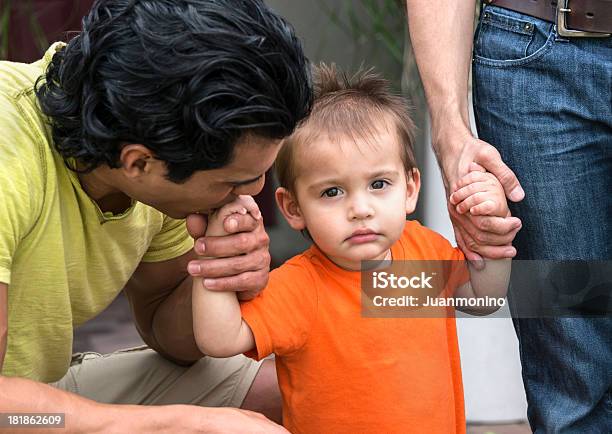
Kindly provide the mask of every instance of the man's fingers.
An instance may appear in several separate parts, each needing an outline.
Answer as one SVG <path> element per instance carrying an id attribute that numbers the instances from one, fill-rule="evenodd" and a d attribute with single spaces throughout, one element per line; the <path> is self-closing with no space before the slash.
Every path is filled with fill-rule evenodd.
<path id="1" fill-rule="evenodd" d="M 267 249 L 259 249 L 248 254 L 226 258 L 215 258 L 196 260 L 191 261 L 190 264 L 195 264 L 199 265 L 199 271 L 191 275 L 195 276 L 209 278 L 218 278 L 232 276 L 251 271 L 257 271 L 263 269 L 269 269 L 270 261 L 270 255 Z"/>
<path id="2" fill-rule="evenodd" d="M 516 256 L 516 249 L 512 246 L 505 245 L 507 246 L 479 246 L 478 251 L 482 256 L 488 259 L 497 259 L 512 258 Z"/>
<path id="3" fill-rule="evenodd" d="M 196 243 L 196 252 L 201 255 L 206 255 L 207 257 L 224 258 L 242 255 L 249 253 L 260 248 L 266 248 L 269 244 L 269 238 L 263 229 L 250 232 L 244 232 L 218 237 L 206 237 L 198 239 Z"/>
<path id="4" fill-rule="evenodd" d="M 471 162 L 473 163 L 470 163 L 469 170 L 472 171 L 486 172 L 486 169 L 482 166 L 475 162 Z"/>
<path id="5" fill-rule="evenodd" d="M 198 214 L 192 214 L 186 217 L 186 224 L 187 230 L 191 237 L 195 239 L 199 238 L 205 235 L 207 224 L 207 216 Z"/>
<path id="6" fill-rule="evenodd" d="M 487 232 L 492 234 L 503 235 L 508 233 L 515 229 L 520 228 L 522 224 L 520 219 L 513 217 L 506 217 L 506 218 L 494 216 L 476 216 L 466 215 L 462 218 L 469 220 L 469 223 L 463 223 L 463 226 L 467 228 L 471 234 L 478 232 Z"/>
<path id="7" fill-rule="evenodd" d="M 458 227 L 455 231 L 455 235 L 457 243 L 459 247 L 462 251 L 469 262 L 477 269 L 481 269 L 484 264 L 483 259 L 479 254 L 469 249 L 462 234 L 463 230 Z M 465 233 L 466 237 L 470 236 L 466 233 Z"/>
<path id="8" fill-rule="evenodd" d="M 267 283 L 269 274 L 268 270 L 259 270 L 261 271 L 248 272 L 242 273 L 238 275 L 213 279 L 209 278 L 205 278 L 203 281 L 205 287 L 210 290 L 219 291 L 234 291 L 238 292 L 247 291 L 258 291 L 265 287 Z"/>
<path id="9" fill-rule="evenodd" d="M 479 164 L 496 176 L 502 185 L 508 199 L 517 202 L 523 199 L 525 194 L 514 172 L 503 162 L 499 153 L 495 148 L 486 142 L 482 142 L 483 145 L 478 152 L 475 158 L 475 162 Z"/>

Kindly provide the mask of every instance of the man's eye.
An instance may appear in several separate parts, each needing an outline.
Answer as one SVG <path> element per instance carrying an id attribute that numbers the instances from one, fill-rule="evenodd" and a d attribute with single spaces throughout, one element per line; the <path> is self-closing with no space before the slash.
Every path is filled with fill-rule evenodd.
<path id="1" fill-rule="evenodd" d="M 322 196 L 329 197 L 335 197 L 339 195 L 340 194 L 340 190 L 336 187 L 333 187 L 328 189 L 323 192 Z"/>
<path id="2" fill-rule="evenodd" d="M 376 190 L 381 189 L 383 189 L 387 183 L 386 181 L 382 180 L 375 180 L 371 185 L 372 188 Z"/>

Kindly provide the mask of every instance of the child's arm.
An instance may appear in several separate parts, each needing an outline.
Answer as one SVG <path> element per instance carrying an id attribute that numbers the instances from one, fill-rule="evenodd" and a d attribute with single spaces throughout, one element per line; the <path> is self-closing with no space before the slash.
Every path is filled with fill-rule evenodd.
<path id="1" fill-rule="evenodd" d="M 453 193 L 451 197 L 451 203 L 455 203 L 459 213 L 469 212 L 473 215 L 484 215 L 506 217 L 510 215 L 503 187 L 494 175 L 483 171 L 481 167 L 473 163 L 472 171 L 464 177 L 464 182 L 458 184 L 464 186 Z M 470 281 L 455 290 L 455 298 L 479 298 L 487 296 L 494 298 L 502 298 L 506 296 L 510 277 L 511 259 L 492 260 L 486 259 L 486 265 L 482 270 L 478 270 L 469 263 Z M 497 308 L 483 307 L 461 309 L 468 313 L 485 315 L 494 312 Z"/>
<path id="2" fill-rule="evenodd" d="M 228 357 L 243 353 L 254 348 L 255 344 L 253 333 L 247 324 L 242 319 L 239 303 L 235 292 L 207 290 L 201 277 L 193 280 L 192 299 L 193 322 L 195 339 L 199 349 L 205 354 L 215 357 Z M 223 225 L 226 218 L 232 214 L 237 213 L 245 214 L 249 213 L 257 219 L 261 217 L 257 204 L 250 196 L 241 196 L 233 202 L 228 204 L 209 216 L 206 236 L 221 236 L 226 235 Z"/>

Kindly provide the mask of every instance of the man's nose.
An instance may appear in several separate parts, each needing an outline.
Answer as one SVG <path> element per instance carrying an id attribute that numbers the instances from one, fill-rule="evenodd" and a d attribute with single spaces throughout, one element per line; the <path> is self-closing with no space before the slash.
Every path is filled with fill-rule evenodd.
<path id="1" fill-rule="evenodd" d="M 256 181 L 251 183 L 238 186 L 233 189 L 232 194 L 236 196 L 245 195 L 254 196 L 261 192 L 263 188 L 265 181 L 265 175 L 264 175 Z"/>

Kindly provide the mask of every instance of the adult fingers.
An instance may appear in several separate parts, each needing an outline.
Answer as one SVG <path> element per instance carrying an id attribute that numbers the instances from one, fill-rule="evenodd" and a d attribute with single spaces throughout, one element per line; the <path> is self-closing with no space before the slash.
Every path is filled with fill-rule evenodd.
<path id="1" fill-rule="evenodd" d="M 226 258 L 207 258 L 191 261 L 190 266 L 195 272 L 190 274 L 194 276 L 208 278 L 219 278 L 237 275 L 245 272 L 256 271 L 263 269 L 269 270 L 270 260 L 270 255 L 267 249 L 258 249 L 248 254 Z M 199 266 L 199 271 L 193 267 Z"/>
<path id="2" fill-rule="evenodd" d="M 238 275 L 213 279 L 211 278 L 205 278 L 203 282 L 204 285 L 207 289 L 217 291 L 236 291 L 234 292 L 251 291 L 258 292 L 262 290 L 268 282 L 269 270 L 259 270 L 257 271 L 245 272 Z"/>
<path id="3" fill-rule="evenodd" d="M 196 253 L 210 257 L 220 258 L 237 256 L 249 253 L 260 248 L 267 248 L 269 244 L 269 238 L 263 229 L 262 221 L 259 221 L 259 227 L 249 232 L 241 232 L 223 236 L 215 237 L 211 236 L 198 239 L 195 246 Z M 247 217 L 254 220 L 251 216 L 237 216 L 241 218 Z M 231 223 L 225 222 L 226 226 Z M 231 218 L 236 219 L 233 215 Z"/>
<path id="4" fill-rule="evenodd" d="M 502 185 L 508 199 L 517 202 L 523 199 L 525 194 L 514 172 L 503 162 L 499 153 L 495 148 L 486 142 L 480 141 L 485 145 L 480 147 L 473 161 L 477 163 L 495 175 Z"/>

